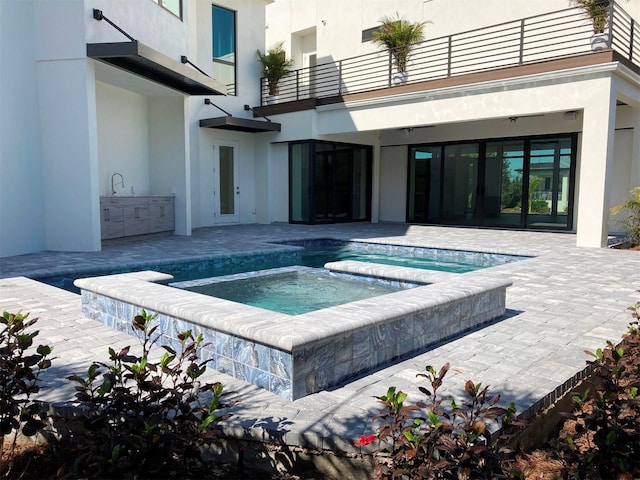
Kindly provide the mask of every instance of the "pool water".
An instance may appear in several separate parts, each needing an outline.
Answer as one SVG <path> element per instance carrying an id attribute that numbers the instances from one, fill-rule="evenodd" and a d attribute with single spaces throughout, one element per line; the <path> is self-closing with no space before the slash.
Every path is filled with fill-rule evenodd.
<path id="1" fill-rule="evenodd" d="M 330 273 L 322 269 L 299 267 L 291 267 L 265 270 L 246 274 L 224 276 L 192 281 L 172 283 L 169 285 L 199 293 L 290 315 L 297 315 L 342 304 L 399 291 L 418 284 L 400 286 L 395 282 L 378 279 L 358 277 L 351 275 Z"/>
<path id="2" fill-rule="evenodd" d="M 73 285 L 74 279 L 144 270 L 154 270 L 173 275 L 176 282 L 234 274 L 297 265 L 321 268 L 329 261 L 353 260 L 456 273 L 464 273 L 479 269 L 529 258 L 520 256 L 419 247 L 330 239 L 311 239 L 277 242 L 279 246 L 288 248 L 276 250 L 269 249 L 259 252 L 245 252 L 234 255 L 221 255 L 183 262 L 145 262 L 140 264 L 123 266 L 116 269 L 103 269 L 99 271 L 74 272 L 45 277 L 35 279 L 79 294 L 79 290 Z"/>
<path id="3" fill-rule="evenodd" d="M 327 262 L 351 260 L 373 263 L 415 268 L 449 272 L 454 273 L 464 273 L 483 268 L 482 266 L 461 261 L 441 261 L 428 257 L 424 257 L 404 255 L 396 255 L 390 256 L 389 254 L 372 251 L 367 251 L 356 248 L 347 248 L 340 246 L 306 246 L 305 250 L 302 254 L 302 264 L 306 266 L 315 267 L 323 267 Z"/>

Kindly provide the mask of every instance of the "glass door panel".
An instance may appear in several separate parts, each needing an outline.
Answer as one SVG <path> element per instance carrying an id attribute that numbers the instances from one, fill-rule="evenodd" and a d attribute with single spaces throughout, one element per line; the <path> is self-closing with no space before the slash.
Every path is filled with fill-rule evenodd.
<path id="1" fill-rule="evenodd" d="M 289 164 L 290 178 L 290 218 L 292 222 L 310 222 L 310 195 L 311 191 L 310 178 L 310 146 L 307 142 L 303 144 L 292 144 L 290 150 L 290 160 Z"/>
<path id="2" fill-rule="evenodd" d="M 314 180 L 313 184 L 314 190 L 315 221 L 320 223 L 330 221 L 332 221 L 332 176 L 333 156 L 332 152 L 317 152 L 315 160 Z"/>
<path id="3" fill-rule="evenodd" d="M 437 222 L 440 218 L 440 186 L 442 146 L 427 146 L 411 148 L 410 156 L 409 173 L 408 221 L 415 222 Z"/>
<path id="4" fill-rule="evenodd" d="M 216 224 L 233 223 L 239 223 L 238 203 L 240 193 L 238 182 L 238 173 L 235 164 L 235 146 L 225 145 L 214 146 L 214 216 Z"/>
<path id="5" fill-rule="evenodd" d="M 368 194 L 370 173 L 369 175 L 367 150 L 364 148 L 354 148 L 353 152 L 352 195 L 351 205 L 352 211 L 351 218 L 354 220 L 364 220 L 368 218 Z"/>
<path id="6" fill-rule="evenodd" d="M 220 149 L 220 166 L 219 170 L 220 174 L 220 213 L 223 215 L 235 214 L 235 192 L 233 147 L 221 146 Z"/>
<path id="7" fill-rule="evenodd" d="M 333 167 L 333 190 L 334 194 L 333 203 L 333 221 L 346 221 L 350 219 L 351 188 L 350 171 L 351 158 L 350 151 L 346 149 L 336 149 L 333 155 L 334 160 Z"/>
<path id="8" fill-rule="evenodd" d="M 488 142 L 486 148 L 486 155 L 484 191 L 484 223 L 488 225 L 505 225 L 518 226 L 522 225 L 522 194 L 523 188 L 522 184 L 525 146 L 523 141 L 515 141 L 513 142 Z"/>
<path id="9" fill-rule="evenodd" d="M 558 226 L 567 227 L 569 219 L 568 215 L 570 191 L 571 151 L 571 139 L 567 138 L 550 141 L 531 141 L 530 151 L 528 185 L 528 206 L 526 222 L 527 226 Z"/>
<path id="10" fill-rule="evenodd" d="M 444 166 L 442 186 L 442 220 L 447 223 L 460 224 L 476 224 L 477 197 L 478 191 L 479 144 L 473 144 L 445 145 L 444 158 Z"/>

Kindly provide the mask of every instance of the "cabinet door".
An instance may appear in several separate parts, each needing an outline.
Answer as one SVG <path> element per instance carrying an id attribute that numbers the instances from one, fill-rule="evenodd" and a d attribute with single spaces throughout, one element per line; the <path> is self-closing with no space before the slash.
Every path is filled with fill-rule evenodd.
<path id="1" fill-rule="evenodd" d="M 174 230 L 174 211 L 173 198 L 169 197 L 167 198 L 161 198 L 151 199 L 149 209 L 149 230 L 152 234 L 154 232 L 169 231 Z"/>
<path id="2" fill-rule="evenodd" d="M 124 236 L 139 235 L 149 233 L 149 208 L 148 204 L 139 204 L 135 205 L 131 205 L 124 207 Z"/>
<path id="3" fill-rule="evenodd" d="M 124 233 L 123 214 L 123 207 L 101 204 L 101 239 L 108 239 L 122 237 Z"/>

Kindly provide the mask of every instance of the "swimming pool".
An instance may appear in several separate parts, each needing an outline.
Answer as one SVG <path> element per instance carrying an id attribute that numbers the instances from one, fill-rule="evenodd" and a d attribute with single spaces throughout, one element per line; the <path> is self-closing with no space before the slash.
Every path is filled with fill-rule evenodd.
<path id="1" fill-rule="evenodd" d="M 387 294 L 419 286 L 415 283 L 400 282 L 391 280 L 330 272 L 323 268 L 316 268 L 296 266 L 256 271 L 248 273 L 181 282 L 171 282 L 170 286 L 290 315 L 298 315 L 334 306 Z"/>
<path id="2" fill-rule="evenodd" d="M 46 277 L 32 277 L 35 279 L 54 286 L 79 293 L 73 284 L 76 279 L 144 270 L 153 270 L 171 274 L 176 282 L 297 265 L 315 267 L 322 267 L 326 262 L 350 259 L 381 264 L 396 265 L 427 270 L 463 273 L 526 259 L 531 257 L 495 253 L 455 250 L 326 238 L 290 240 L 269 243 L 263 250 L 248 252 L 239 252 L 233 255 L 217 255 L 180 261 L 152 262 L 140 262 L 123 266 L 118 268 L 108 267 L 98 270 L 66 272 Z"/>

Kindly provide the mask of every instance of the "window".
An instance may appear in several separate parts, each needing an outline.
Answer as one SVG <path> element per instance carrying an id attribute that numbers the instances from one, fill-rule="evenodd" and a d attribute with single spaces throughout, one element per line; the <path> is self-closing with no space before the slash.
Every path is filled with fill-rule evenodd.
<path id="1" fill-rule="evenodd" d="M 214 5 L 212 7 L 212 47 L 213 77 L 217 80 L 226 85 L 228 95 L 236 95 L 236 13 L 237 12 Z"/>
<path id="2" fill-rule="evenodd" d="M 156 3 L 162 7 L 175 15 L 181 19 L 182 19 L 182 0 L 152 0 Z"/>
<path id="3" fill-rule="evenodd" d="M 362 43 L 365 43 L 369 41 L 372 41 L 373 37 L 373 34 L 380 29 L 380 25 L 375 27 L 369 28 L 362 31 Z"/>

